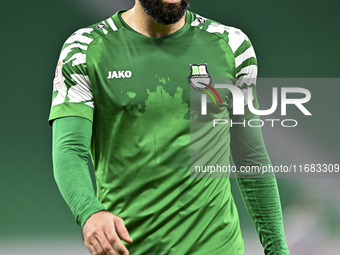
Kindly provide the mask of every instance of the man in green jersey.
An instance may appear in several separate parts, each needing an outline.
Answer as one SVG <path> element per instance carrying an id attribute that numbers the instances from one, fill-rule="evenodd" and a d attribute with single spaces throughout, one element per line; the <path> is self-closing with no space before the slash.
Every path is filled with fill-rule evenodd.
<path id="1" fill-rule="evenodd" d="M 198 157 L 201 166 L 219 163 L 228 167 L 230 150 L 236 167 L 271 164 L 264 145 L 260 128 L 251 128 L 244 125 L 220 125 L 216 128 L 209 122 L 197 122 L 201 114 L 194 109 L 204 93 L 211 95 L 216 92 L 219 104 L 215 105 L 212 97 L 207 100 L 208 111 L 207 118 L 243 122 L 259 119 L 249 111 L 248 104 L 257 107 L 254 79 L 257 75 L 257 63 L 253 47 L 245 34 L 239 30 L 202 17 L 187 10 L 189 0 L 136 0 L 135 6 L 127 11 L 120 11 L 104 21 L 77 31 L 66 40 L 60 55 L 55 76 L 52 105 L 49 119 L 53 127 L 53 153 L 54 175 L 59 188 L 82 230 L 84 242 L 92 254 L 173 255 L 221 255 L 235 255 L 244 254 L 244 245 L 240 230 L 239 221 L 228 178 L 207 178 L 190 172 Z M 280 201 L 275 178 L 251 178 L 257 176 L 237 173 L 239 187 L 248 211 L 253 221 L 266 254 L 289 254 L 284 236 Z M 215 89 L 211 78 L 219 78 L 230 81 L 245 94 L 252 87 L 253 100 L 244 100 L 244 115 L 232 116 L 233 100 L 228 89 Z M 89 149 L 94 163 L 97 188 L 96 197 L 93 190 L 87 164 L 87 157 Z"/>

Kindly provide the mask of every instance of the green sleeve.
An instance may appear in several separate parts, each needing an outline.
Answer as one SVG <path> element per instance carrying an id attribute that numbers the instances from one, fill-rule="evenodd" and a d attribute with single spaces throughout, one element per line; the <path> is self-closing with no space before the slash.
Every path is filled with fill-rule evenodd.
<path id="1" fill-rule="evenodd" d="M 261 173 L 239 173 L 236 175 L 238 185 L 248 212 L 253 222 L 266 255 L 290 254 L 285 239 L 281 205 L 275 174 L 270 173 L 265 175 Z M 242 166 L 258 166 L 271 164 L 269 157 L 264 144 L 261 128 L 237 125 L 231 128 L 231 148 L 233 160 L 238 169 Z M 259 119 L 257 114 L 247 119 Z"/>
<path id="2" fill-rule="evenodd" d="M 62 195 L 75 217 L 77 222 L 81 226 L 83 226 L 87 219 L 94 213 L 103 210 L 105 210 L 103 206 L 98 200 L 95 195 L 88 167 L 88 156 L 92 133 L 92 123 L 87 119 L 80 117 L 66 117 L 64 118 L 60 118 L 53 121 L 53 160 L 54 178 Z"/>

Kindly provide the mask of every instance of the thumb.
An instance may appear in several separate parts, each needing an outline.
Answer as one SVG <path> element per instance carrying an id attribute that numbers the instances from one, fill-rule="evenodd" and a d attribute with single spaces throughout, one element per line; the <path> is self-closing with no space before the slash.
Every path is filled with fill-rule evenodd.
<path id="1" fill-rule="evenodd" d="M 116 218 L 115 220 L 115 224 L 117 233 L 120 237 L 123 240 L 130 243 L 133 241 L 129 234 L 127 229 L 126 228 L 122 219 L 120 218 Z"/>

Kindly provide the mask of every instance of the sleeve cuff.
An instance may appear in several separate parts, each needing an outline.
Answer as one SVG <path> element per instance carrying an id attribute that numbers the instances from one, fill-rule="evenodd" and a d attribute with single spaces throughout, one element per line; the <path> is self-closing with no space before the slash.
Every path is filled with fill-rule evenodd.
<path id="1" fill-rule="evenodd" d="M 94 110 L 92 107 L 85 104 L 75 103 L 64 103 L 52 107 L 51 110 L 48 121 L 51 126 L 54 119 L 65 117 L 72 117 L 70 116 L 77 117 L 82 117 L 87 119 L 93 122 L 93 114 Z"/>

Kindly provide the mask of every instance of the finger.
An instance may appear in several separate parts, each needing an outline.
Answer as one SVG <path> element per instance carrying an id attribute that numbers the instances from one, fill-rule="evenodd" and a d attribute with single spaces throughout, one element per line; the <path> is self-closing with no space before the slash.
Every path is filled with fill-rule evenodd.
<path id="1" fill-rule="evenodd" d="M 91 254 L 98 254 L 95 248 L 91 243 L 87 243 L 85 242 L 86 247 L 87 247 Z"/>
<path id="2" fill-rule="evenodd" d="M 110 255 L 119 255 L 118 253 L 114 248 L 107 238 L 107 237 L 104 232 L 100 235 L 96 236 L 97 239 L 102 249 L 105 253 L 103 254 Z"/>
<path id="3" fill-rule="evenodd" d="M 96 238 L 92 238 L 94 239 L 91 239 L 90 243 L 94 248 L 95 252 L 91 254 L 96 255 L 104 255 L 105 253 L 102 248 L 99 242 Z"/>
<path id="4" fill-rule="evenodd" d="M 120 237 L 122 239 L 127 242 L 131 243 L 133 241 L 131 237 L 129 235 L 127 228 L 125 226 L 124 222 L 121 218 L 117 217 L 115 220 L 115 224 L 117 233 Z"/>
<path id="5" fill-rule="evenodd" d="M 122 242 L 118 236 L 115 230 L 113 229 L 108 229 L 105 233 L 108 241 L 109 241 L 110 244 L 112 244 L 119 254 L 124 255 L 128 255 L 129 253 L 127 249 Z"/>

